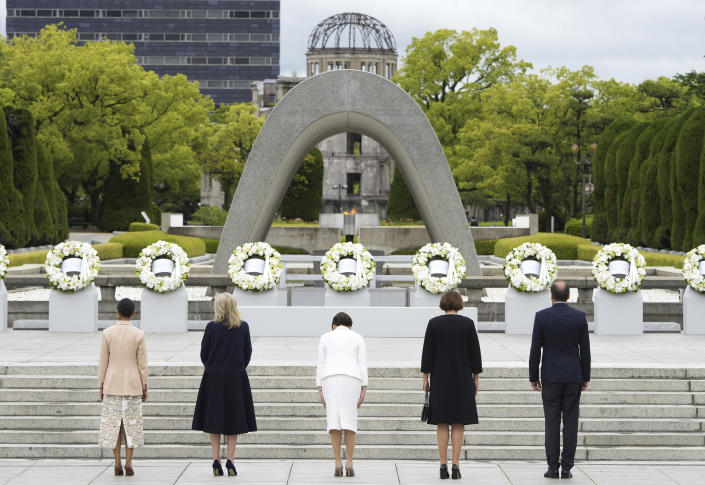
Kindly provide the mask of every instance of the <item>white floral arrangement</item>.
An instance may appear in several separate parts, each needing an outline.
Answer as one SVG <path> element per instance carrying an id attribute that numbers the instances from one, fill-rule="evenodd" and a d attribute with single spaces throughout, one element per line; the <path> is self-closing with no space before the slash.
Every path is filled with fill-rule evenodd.
<path id="1" fill-rule="evenodd" d="M 685 258 L 682 271 L 685 280 L 692 289 L 701 293 L 705 293 L 705 277 L 700 273 L 699 268 L 700 262 L 705 259 L 705 243 L 695 248 L 688 252 Z"/>
<path id="2" fill-rule="evenodd" d="M 340 292 L 353 292 L 367 287 L 376 274 L 376 266 L 373 256 L 360 244 L 347 242 L 345 243 L 337 243 L 330 249 L 326 253 L 322 258 L 320 268 L 323 279 L 333 290 Z M 351 275 L 345 275 L 338 272 L 338 262 L 345 257 L 350 257 L 356 261 L 356 273 Z"/>
<path id="3" fill-rule="evenodd" d="M 166 293 L 180 289 L 186 280 L 190 271 L 190 264 L 189 259 L 186 253 L 179 245 L 160 240 L 142 249 L 139 256 L 136 261 L 136 273 L 142 285 L 146 288 L 155 292 L 162 293 Z M 158 276 L 153 271 L 153 264 L 155 260 L 160 258 L 166 258 L 171 259 L 174 263 L 174 271 L 168 276 Z"/>
<path id="4" fill-rule="evenodd" d="M 556 279 L 558 266 L 555 254 L 551 249 L 539 243 L 526 242 L 512 249 L 505 258 L 504 267 L 504 273 L 510 284 L 516 290 L 522 292 L 540 292 L 549 288 Z M 521 263 L 526 260 L 535 259 L 540 265 L 538 277 L 528 276 L 521 270 Z"/>
<path id="5" fill-rule="evenodd" d="M 9 259 L 7 255 L 7 251 L 4 246 L 0 244 L 0 280 L 4 279 L 6 275 L 7 270 L 9 266 Z"/>
<path id="6" fill-rule="evenodd" d="M 230 257 L 228 263 L 228 273 L 233 283 L 238 287 L 244 290 L 258 292 L 266 291 L 274 289 L 279 283 L 282 272 L 281 254 L 266 242 L 255 242 L 253 243 L 246 243 L 236 248 Z M 245 272 L 245 262 L 253 256 L 264 259 L 264 272 L 260 275 L 253 275 Z"/>
<path id="7" fill-rule="evenodd" d="M 628 244 L 620 243 L 613 243 L 603 247 L 596 255 L 592 264 L 592 273 L 598 287 L 612 293 L 619 294 L 638 291 L 646 275 L 646 265 L 644 257 L 635 248 Z M 620 258 L 626 260 L 630 265 L 629 273 L 623 278 L 616 278 L 609 272 L 609 264 L 612 260 Z"/>
<path id="8" fill-rule="evenodd" d="M 68 293 L 77 292 L 87 287 L 94 281 L 98 274 L 100 267 L 100 259 L 96 251 L 90 244 L 79 241 L 66 241 L 57 245 L 50 251 L 47 254 L 45 262 L 45 269 L 50 286 L 55 290 Z M 68 275 L 61 270 L 62 261 L 70 257 L 74 257 L 82 259 L 80 273 L 75 275 Z"/>
<path id="9" fill-rule="evenodd" d="M 466 262 L 458 249 L 446 242 L 427 243 L 412 257 L 412 270 L 417 284 L 431 293 L 438 294 L 458 287 L 464 278 L 466 270 Z M 429 263 L 435 258 L 441 258 L 447 260 L 449 264 L 448 274 L 444 277 L 436 277 L 431 274 L 429 268 Z"/>

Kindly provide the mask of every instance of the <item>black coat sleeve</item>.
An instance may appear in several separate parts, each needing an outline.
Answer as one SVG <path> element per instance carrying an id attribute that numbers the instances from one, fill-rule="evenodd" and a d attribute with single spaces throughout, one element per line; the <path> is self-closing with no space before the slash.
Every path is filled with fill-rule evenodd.
<path id="1" fill-rule="evenodd" d="M 425 333 L 423 347 L 421 365 L 421 373 L 431 373 L 433 368 L 434 354 L 434 348 L 433 329 L 430 320 Z"/>
<path id="2" fill-rule="evenodd" d="M 205 367 L 208 358 L 210 347 L 210 336 L 211 324 L 209 323 L 206 327 L 202 340 L 201 346 L 200 357 L 202 363 Z"/>
<path id="3" fill-rule="evenodd" d="M 251 339 L 250 335 L 249 326 L 247 325 L 245 329 L 244 355 L 245 368 L 248 366 L 251 359 L 252 351 Z"/>
<path id="4" fill-rule="evenodd" d="M 581 329 L 581 333 L 579 342 L 579 346 L 581 362 L 581 368 L 584 383 L 590 381 L 591 375 L 591 361 L 590 344 L 587 320 L 585 318 Z"/>
<path id="5" fill-rule="evenodd" d="M 468 348 L 468 354 L 470 357 L 472 372 L 474 374 L 479 374 L 483 372 L 481 350 L 477 333 L 474 323 L 471 322 L 471 328 L 468 334 L 467 344 Z"/>
<path id="6" fill-rule="evenodd" d="M 541 357 L 541 353 L 543 344 L 543 337 L 540 318 L 536 314 L 533 328 L 532 339 L 529 357 L 529 376 L 530 382 L 535 382 L 539 381 L 539 369 Z"/>

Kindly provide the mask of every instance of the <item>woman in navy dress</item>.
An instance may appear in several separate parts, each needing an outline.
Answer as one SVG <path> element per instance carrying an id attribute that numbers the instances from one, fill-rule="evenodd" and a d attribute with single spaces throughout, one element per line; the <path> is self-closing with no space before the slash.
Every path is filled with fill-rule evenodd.
<path id="1" fill-rule="evenodd" d="M 236 301 L 232 295 L 224 293 L 215 296 L 215 319 L 207 324 L 202 341 L 200 358 L 205 367 L 198 395 L 193 418 L 192 429 L 209 433 L 214 458 L 213 473 L 217 476 L 224 475 L 220 462 L 220 435 L 227 435 L 227 457 L 226 468 L 230 476 L 236 476 L 237 472 L 233 464 L 237 435 L 257 430 L 251 389 L 246 369 L 250 361 L 252 349 L 248 324 L 240 319 Z"/>
<path id="2" fill-rule="evenodd" d="M 450 425 L 452 446 L 452 479 L 460 478 L 459 460 L 463 444 L 464 424 L 478 424 L 478 417 L 475 398 L 477 393 L 482 364 L 480 346 L 474 323 L 471 319 L 457 314 L 463 307 L 462 297 L 457 291 L 451 290 L 443 294 L 439 306 L 446 314 L 430 320 L 426 330 L 423 347 L 421 368 L 424 390 L 430 390 L 428 424 L 437 425 L 437 438 L 441 464 L 440 478 L 449 478 L 447 466 L 447 454 Z M 431 378 L 429 385 L 429 373 Z"/>

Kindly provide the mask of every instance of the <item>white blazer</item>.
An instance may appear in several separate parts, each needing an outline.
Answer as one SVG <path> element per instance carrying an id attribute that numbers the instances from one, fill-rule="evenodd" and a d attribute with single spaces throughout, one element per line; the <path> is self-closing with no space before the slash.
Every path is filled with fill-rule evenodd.
<path id="1" fill-rule="evenodd" d="M 362 336 L 343 325 L 339 325 L 336 329 L 321 336 L 318 349 L 318 358 L 316 378 L 316 385 L 320 388 L 323 378 L 333 375 L 346 375 L 360 379 L 362 387 L 368 385 L 368 374 L 365 342 Z"/>

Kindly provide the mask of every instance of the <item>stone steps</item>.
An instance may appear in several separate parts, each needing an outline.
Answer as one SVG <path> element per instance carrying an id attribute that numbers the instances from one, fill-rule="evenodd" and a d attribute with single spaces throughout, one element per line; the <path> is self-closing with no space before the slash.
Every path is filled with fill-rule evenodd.
<path id="1" fill-rule="evenodd" d="M 705 369 L 665 368 L 595 368 L 591 388 L 582 398 L 578 456 L 580 460 L 658 461 L 662 460 L 705 461 Z M 0 365 L 0 458 L 109 458 L 113 452 L 96 447 L 101 407 L 96 390 L 96 367 L 73 364 Z M 306 458 L 327 459 L 332 455 L 325 430 L 325 411 L 319 402 L 314 380 L 315 369 L 310 366 L 253 366 L 249 371 L 260 432 L 242 436 L 237 447 L 240 458 L 302 459 Z M 467 428 L 465 458 L 479 460 L 543 460 L 543 421 L 540 393 L 529 390 L 526 367 L 488 367 L 481 377 L 478 405 L 481 424 Z M 370 387 L 360 412 L 357 457 L 362 458 L 436 460 L 435 429 L 419 420 L 423 396 L 418 368 L 370 368 Z M 146 448 L 140 451 L 140 458 L 208 458 L 211 452 L 206 434 L 190 431 L 192 413 L 202 372 L 201 365 L 161 364 L 150 366 L 150 395 L 144 406 Z"/>

